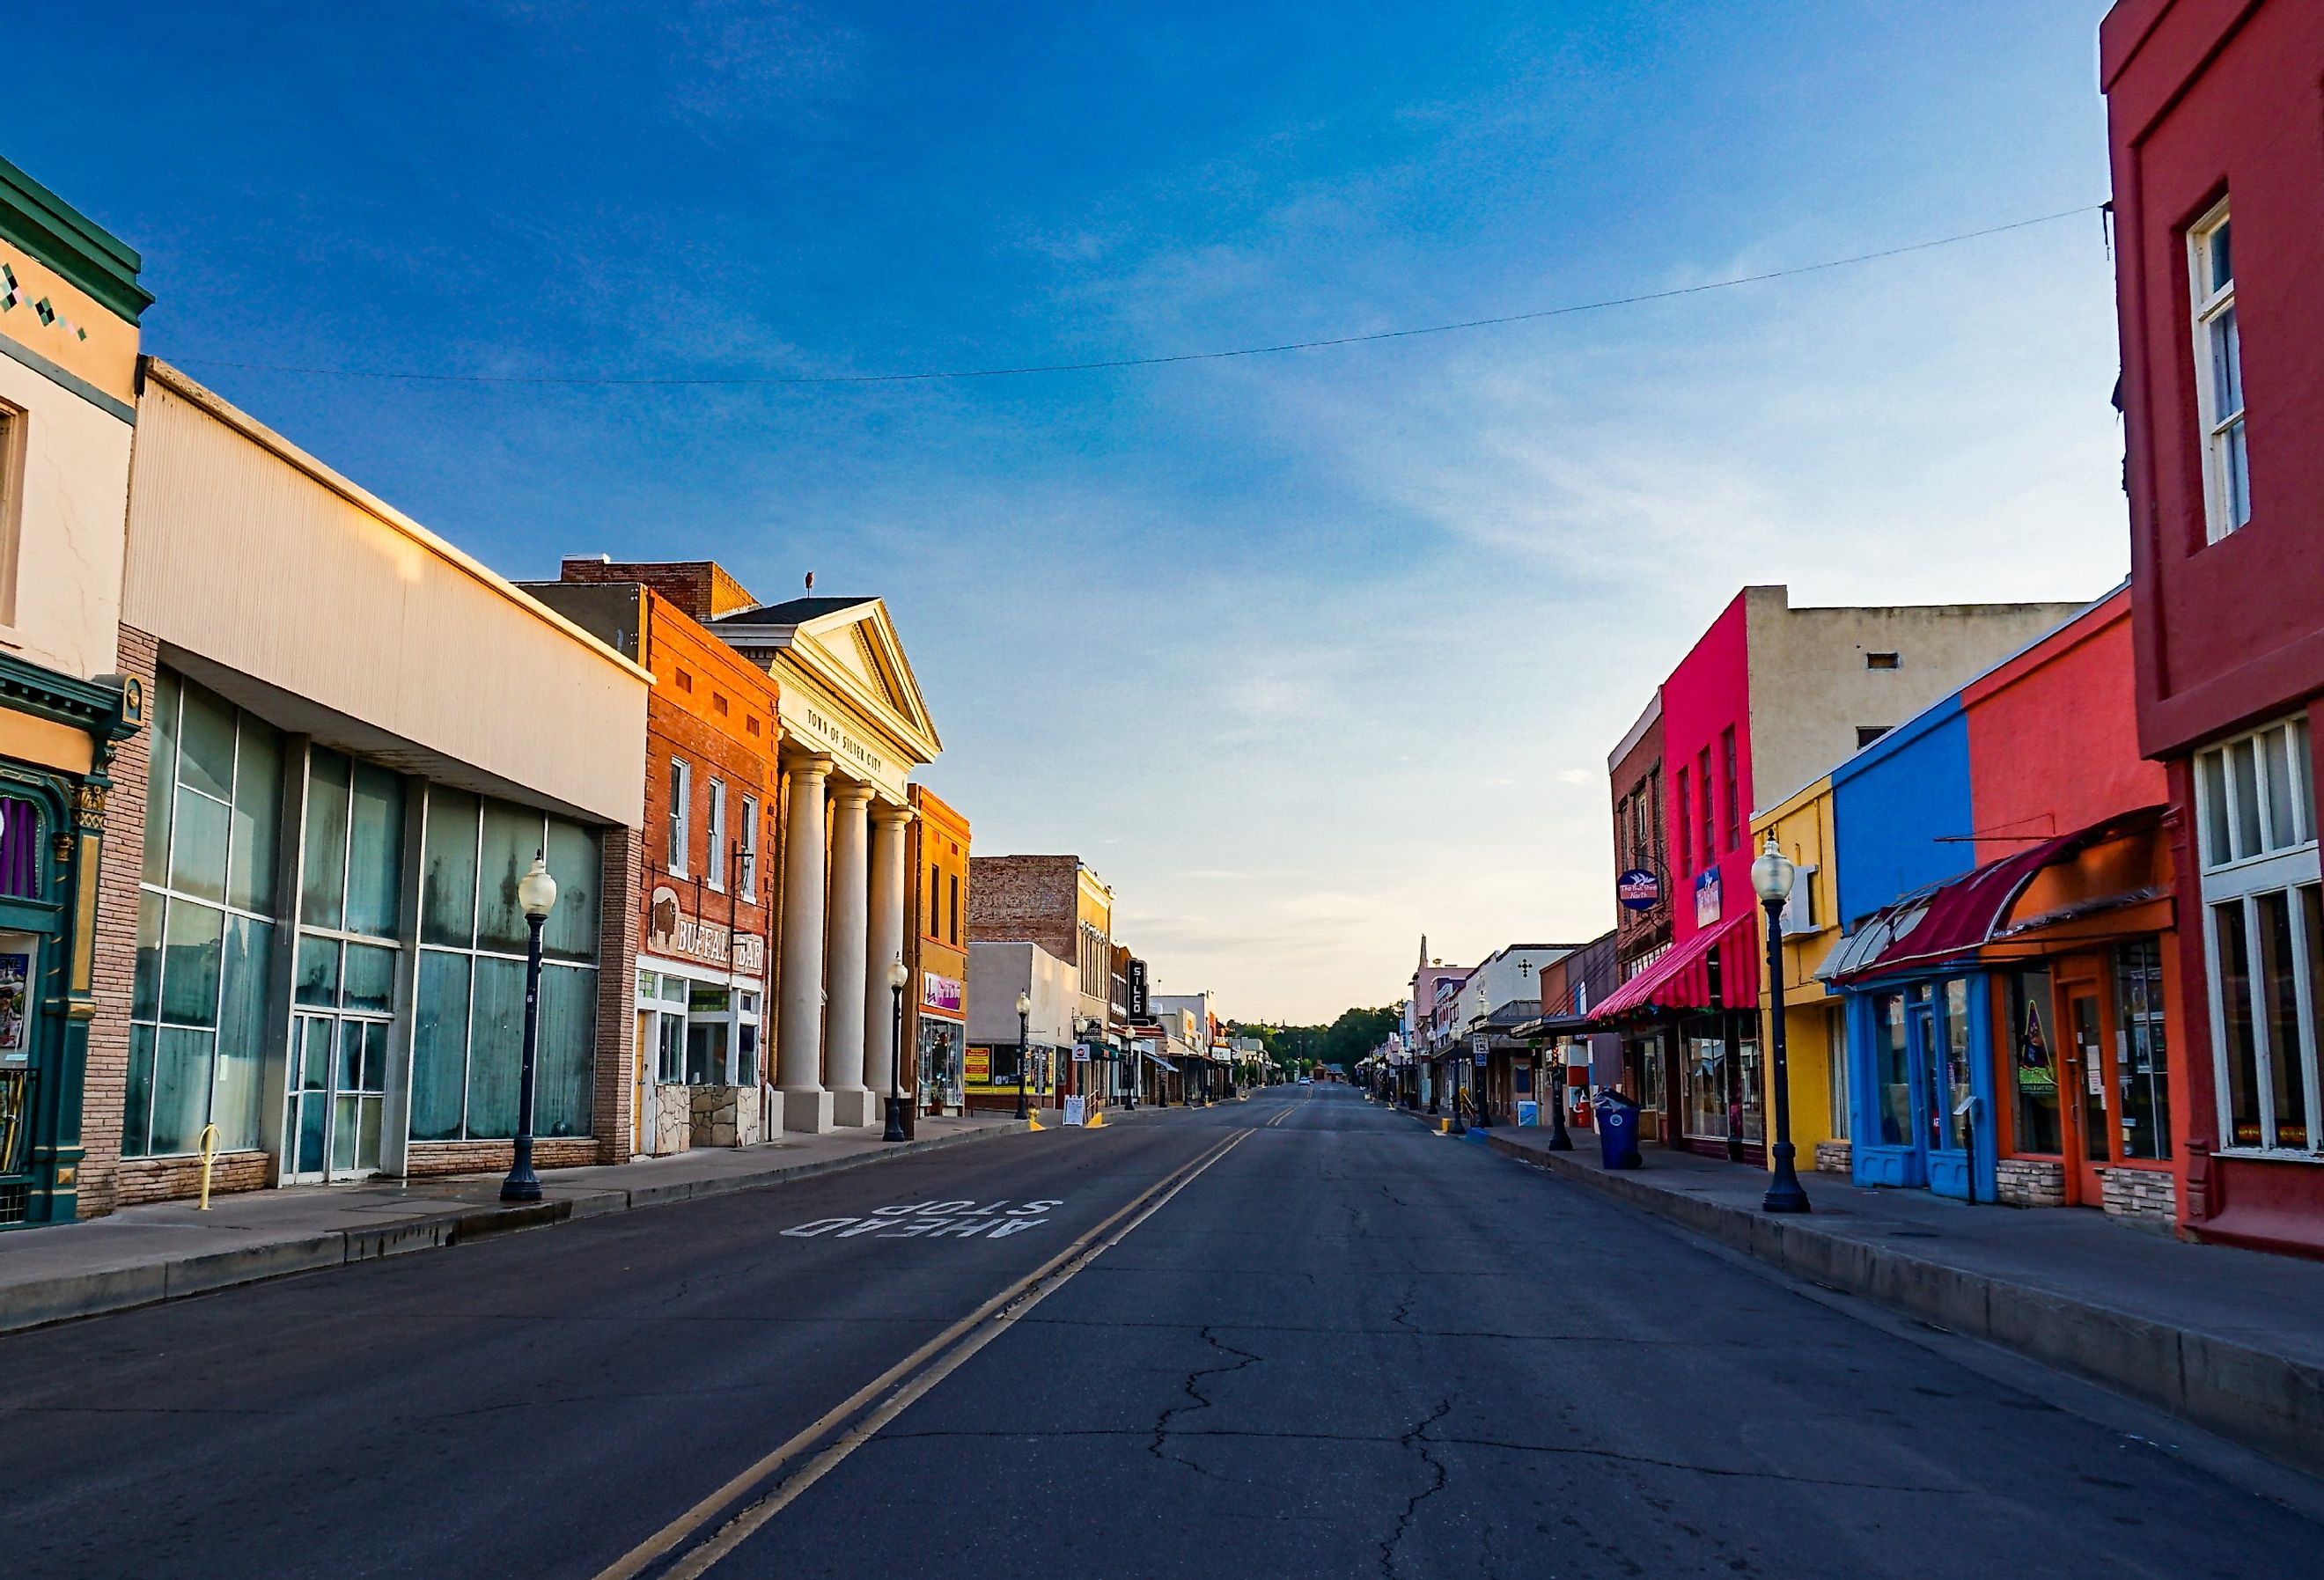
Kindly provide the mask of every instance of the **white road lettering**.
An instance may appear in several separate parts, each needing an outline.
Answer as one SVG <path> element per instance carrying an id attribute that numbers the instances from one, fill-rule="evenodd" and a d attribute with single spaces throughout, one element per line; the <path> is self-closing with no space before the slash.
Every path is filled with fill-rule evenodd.
<path id="1" fill-rule="evenodd" d="M 868 1235 L 880 1239 L 1000 1239 L 1047 1224 L 1050 1212 L 1063 1204 L 1056 1199 L 1032 1201 L 1012 1206 L 1005 1199 L 981 1206 L 966 1200 L 884 1205 L 862 1216 L 836 1216 L 809 1221 L 780 1231 L 785 1237 L 848 1239 Z"/>

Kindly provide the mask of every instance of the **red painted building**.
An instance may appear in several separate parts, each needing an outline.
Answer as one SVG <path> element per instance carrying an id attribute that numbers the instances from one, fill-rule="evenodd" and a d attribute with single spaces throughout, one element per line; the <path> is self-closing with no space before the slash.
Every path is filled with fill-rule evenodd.
<path id="1" fill-rule="evenodd" d="M 2137 659 L 2137 721 L 2142 751 L 2164 762 L 2181 819 L 2173 852 L 2180 920 L 2188 938 L 2177 984 L 2188 1007 L 2185 1227 L 2203 1237 L 2324 1256 L 2324 1113 L 2319 1113 L 2319 996 L 2324 994 L 2324 892 L 2319 892 L 2312 718 L 2324 690 L 2324 7 L 2310 0 L 2121 0 L 2101 25 L 2101 61 L 2114 177 Z"/>
<path id="2" fill-rule="evenodd" d="M 1997 916 L 1979 960 L 1989 968 L 1998 1201 L 2023 1206 L 2081 1206 L 2169 1226 L 2176 1219 L 2187 1158 L 2184 1033 L 2167 785 L 2164 770 L 2141 756 L 2136 735 L 2131 596 L 2126 587 L 1963 688 L 1970 768 L 1970 820 L 1980 872 L 2014 860 L 2041 862 Z"/>

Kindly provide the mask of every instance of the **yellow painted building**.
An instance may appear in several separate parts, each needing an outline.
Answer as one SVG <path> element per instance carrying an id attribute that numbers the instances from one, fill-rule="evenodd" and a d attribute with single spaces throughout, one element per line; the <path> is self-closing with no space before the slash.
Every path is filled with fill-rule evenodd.
<path id="1" fill-rule="evenodd" d="M 1840 999 L 1813 975 L 1841 933 L 1838 912 L 1834 803 L 1829 776 L 1812 781 L 1752 821 L 1752 846 L 1762 848 L 1770 833 L 1798 870 L 1792 899 L 1784 913 L 1782 983 L 1784 998 L 1793 1136 L 1801 1169 L 1828 1165 L 1845 1174 L 1848 1132 L 1845 1033 Z M 1762 982 L 1762 1036 L 1771 1038 L 1772 995 L 1779 985 Z"/>

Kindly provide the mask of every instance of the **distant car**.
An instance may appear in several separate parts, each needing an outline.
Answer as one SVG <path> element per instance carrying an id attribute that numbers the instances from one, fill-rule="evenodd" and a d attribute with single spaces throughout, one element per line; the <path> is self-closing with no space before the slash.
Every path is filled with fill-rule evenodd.
<path id="1" fill-rule="evenodd" d="M 1311 1086 L 1314 1084 L 1313 1076 L 1302 1075 L 1298 1079 L 1297 1084 L 1304 1086 Z"/>

